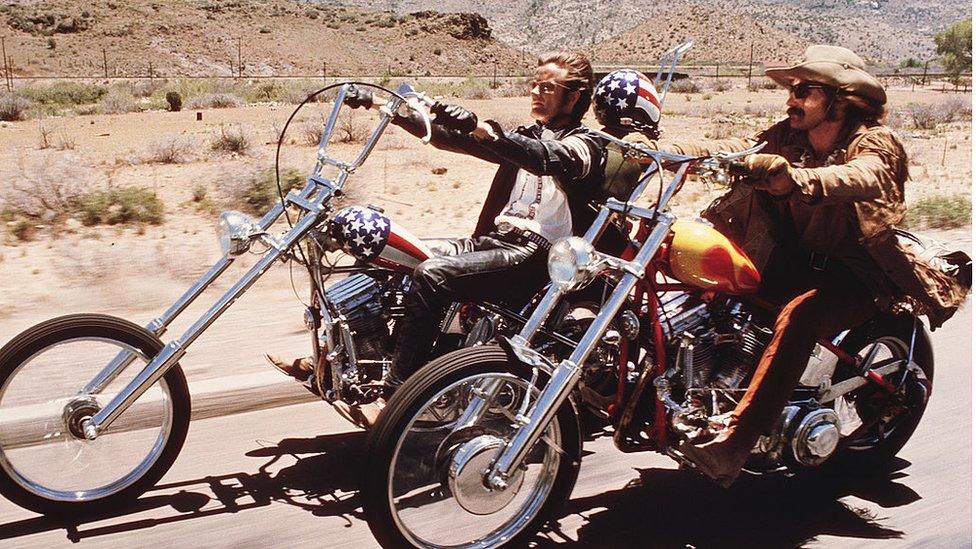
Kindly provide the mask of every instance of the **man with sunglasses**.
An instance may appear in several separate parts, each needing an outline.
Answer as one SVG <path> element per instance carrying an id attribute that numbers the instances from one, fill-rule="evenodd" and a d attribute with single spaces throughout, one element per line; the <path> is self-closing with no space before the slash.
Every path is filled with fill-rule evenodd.
<path id="1" fill-rule="evenodd" d="M 522 302 L 547 281 L 546 257 L 551 241 L 574 234 L 582 234 L 594 219 L 596 210 L 589 206 L 602 181 L 603 147 L 580 122 L 590 105 L 593 82 L 592 68 L 585 55 L 561 50 L 540 56 L 531 91 L 530 115 L 536 123 L 507 131 L 491 120 L 479 121 L 475 114 L 457 105 L 436 104 L 430 111 L 435 115 L 430 144 L 439 148 L 476 157 L 499 165 L 471 237 L 424 241 L 436 255 L 417 266 L 404 304 L 405 315 L 396 326 L 396 346 L 387 382 L 392 390 L 427 361 L 446 307 L 453 301 L 506 300 Z M 376 402 L 353 406 L 339 400 L 334 405 L 339 413 L 367 429 L 374 424 L 385 402 L 381 399 Z M 425 135 L 425 127 L 417 114 L 396 116 L 393 122 L 418 137 Z M 289 364 L 270 356 L 269 360 L 285 373 L 302 379 L 308 366 L 299 360 Z M 354 107 L 375 107 L 372 96 L 367 90 L 357 90 L 347 95 L 346 103 Z"/>
<path id="2" fill-rule="evenodd" d="M 740 150 L 758 141 L 768 142 L 762 153 L 747 157 L 740 169 L 748 184 L 736 186 L 708 207 L 704 216 L 744 248 L 764 274 L 760 297 L 783 306 L 776 318 L 773 335 L 746 392 L 731 415 L 729 427 L 705 445 L 683 445 L 681 451 L 706 474 L 726 486 L 736 478 L 761 434 L 772 429 L 804 370 L 816 341 L 863 323 L 877 314 L 908 303 L 916 315 L 927 314 L 933 330 L 950 317 L 965 298 L 966 290 L 957 282 L 900 247 L 893 229 L 905 215 L 904 186 L 908 176 L 908 159 L 896 134 L 882 123 L 887 95 L 881 84 L 865 70 L 864 60 L 846 48 L 820 45 L 808 47 L 799 63 L 788 67 L 768 67 L 765 74 L 788 90 L 786 118 L 750 140 L 741 139 L 703 144 L 670 145 L 662 148 L 696 156 L 719 150 Z"/>

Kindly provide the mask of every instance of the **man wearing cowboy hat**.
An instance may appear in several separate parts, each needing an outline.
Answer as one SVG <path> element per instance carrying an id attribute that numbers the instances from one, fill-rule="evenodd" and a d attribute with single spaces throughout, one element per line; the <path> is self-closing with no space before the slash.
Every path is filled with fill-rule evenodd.
<path id="1" fill-rule="evenodd" d="M 880 82 L 868 73 L 861 58 L 844 47 L 817 45 L 807 48 L 801 61 L 790 67 L 768 67 L 765 74 L 789 90 L 786 119 L 760 133 L 754 140 L 768 142 L 762 152 L 746 158 L 742 171 L 749 185 L 739 185 L 709 206 L 704 214 L 716 227 L 741 244 L 764 273 L 760 297 L 783 306 L 776 319 L 773 335 L 745 394 L 732 413 L 729 427 L 706 445 L 685 444 L 681 451 L 709 476 L 726 486 L 736 478 L 760 435 L 772 429 L 805 368 L 816 341 L 858 325 L 899 303 L 909 304 L 916 315 L 928 314 L 933 330 L 951 316 L 966 296 L 966 288 L 899 246 L 893 228 L 905 217 L 904 185 L 908 177 L 908 159 L 896 134 L 882 123 L 887 95 Z M 719 150 L 742 150 L 754 141 L 744 139 L 692 145 L 669 145 L 662 148 L 696 156 Z"/>

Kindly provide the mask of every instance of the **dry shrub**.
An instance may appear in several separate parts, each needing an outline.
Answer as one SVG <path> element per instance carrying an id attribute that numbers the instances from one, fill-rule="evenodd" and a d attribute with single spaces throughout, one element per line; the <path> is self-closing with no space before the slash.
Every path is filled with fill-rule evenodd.
<path id="1" fill-rule="evenodd" d="M 39 147 L 41 150 L 50 148 L 53 140 L 51 136 L 55 130 L 53 128 L 42 123 L 39 126 Z"/>
<path id="2" fill-rule="evenodd" d="M 333 136 L 333 140 L 342 143 L 356 143 L 364 141 L 369 134 L 369 128 L 356 116 L 349 110 L 345 110 L 339 117 Z"/>
<path id="3" fill-rule="evenodd" d="M 233 181 L 243 181 L 244 185 L 233 191 L 232 200 L 246 211 L 258 214 L 264 214 L 272 205 L 280 200 L 278 192 L 278 183 L 273 168 L 252 174 L 250 178 L 232 178 Z M 282 194 L 292 189 L 301 188 L 306 182 L 305 175 L 297 169 L 290 168 L 280 171 L 280 181 Z"/>
<path id="4" fill-rule="evenodd" d="M 716 79 L 712 84 L 711 88 L 716 92 L 723 92 L 732 89 L 732 84 L 730 80 L 726 79 Z"/>
<path id="5" fill-rule="evenodd" d="M 301 127 L 301 141 L 308 146 L 317 146 L 321 139 L 324 129 L 324 123 L 320 120 L 306 120 Z"/>
<path id="6" fill-rule="evenodd" d="M 36 219 L 49 220 L 64 216 L 70 212 L 76 199 L 93 191 L 95 178 L 93 171 L 82 163 L 78 157 L 70 154 L 47 154 L 42 156 L 39 161 L 28 161 L 21 157 L 18 163 L 18 173 L 0 189 L 0 209 L 15 215 Z"/>
<path id="7" fill-rule="evenodd" d="M 232 108 L 244 105 L 244 101 L 236 95 L 228 93 L 212 93 L 205 95 L 191 98 L 186 103 L 185 108 L 189 109 L 222 108 Z"/>
<path id="8" fill-rule="evenodd" d="M 493 90 L 493 95 L 497 97 L 526 97 L 530 95 L 531 91 L 531 86 L 530 79 L 527 78 L 516 81 L 511 81 L 503 83 Z"/>
<path id="9" fill-rule="evenodd" d="M 27 119 L 27 111 L 32 107 L 32 102 L 21 96 L 9 93 L 5 93 L 0 96 L 0 121 L 19 121 Z"/>
<path id="10" fill-rule="evenodd" d="M 494 94 L 490 87 L 484 84 L 474 84 L 470 86 L 466 86 L 462 94 L 463 99 L 482 100 L 492 99 Z"/>
<path id="11" fill-rule="evenodd" d="M 142 80 L 136 82 L 131 85 L 131 92 L 134 97 L 141 98 L 145 98 L 150 97 L 166 86 L 166 80 Z"/>
<path id="12" fill-rule="evenodd" d="M 930 130 L 934 129 L 941 124 L 946 124 L 952 121 L 955 117 L 959 105 L 951 100 L 938 103 L 925 104 L 913 103 L 907 104 L 904 108 L 904 113 L 906 113 L 915 129 Z"/>
<path id="13" fill-rule="evenodd" d="M 693 94 L 694 93 L 701 93 L 702 90 L 700 85 L 697 81 L 690 79 L 682 79 L 678 80 L 674 80 L 670 85 L 669 91 L 679 93 Z"/>
<path id="14" fill-rule="evenodd" d="M 140 223 L 159 224 L 163 221 L 165 208 L 162 201 L 152 190 L 130 186 L 124 186 L 105 190 L 94 191 L 81 195 L 73 200 L 72 208 L 82 223 L 89 226 L 100 224 L 114 225 L 133 222 Z"/>
<path id="15" fill-rule="evenodd" d="M 148 150 L 143 159 L 144 162 L 151 163 L 174 164 L 180 164 L 188 162 L 194 159 L 195 153 L 199 146 L 196 140 L 188 137 L 176 135 L 172 135 L 150 143 Z"/>
<path id="16" fill-rule="evenodd" d="M 140 110 L 137 104 L 131 95 L 120 90 L 114 90 L 100 100 L 99 111 L 104 114 L 122 114 L 130 112 L 134 112 Z"/>
<path id="17" fill-rule="evenodd" d="M 219 133 L 213 135 L 210 145 L 212 151 L 220 153 L 247 154 L 250 150 L 252 146 L 252 141 L 248 132 L 240 125 L 231 128 L 221 125 Z"/>
<path id="18" fill-rule="evenodd" d="M 972 198 L 967 195 L 956 194 L 948 196 L 938 195 L 929 196 L 919 200 L 908 208 L 906 223 L 911 227 L 952 228 L 963 226 L 971 223 L 972 215 Z"/>

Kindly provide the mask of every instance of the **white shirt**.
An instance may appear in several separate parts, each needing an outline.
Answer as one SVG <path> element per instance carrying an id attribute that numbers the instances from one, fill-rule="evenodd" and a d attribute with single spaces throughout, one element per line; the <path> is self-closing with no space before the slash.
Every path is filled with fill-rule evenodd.
<path id="1" fill-rule="evenodd" d="M 521 169 L 517 173 L 515 183 L 507 205 L 495 219 L 496 226 L 500 228 L 506 223 L 521 229 L 531 231 L 544 237 L 551 242 L 572 235 L 572 218 L 566 194 L 558 184 L 553 176 L 538 176 Z M 574 151 L 584 163 L 584 174 L 589 172 L 590 152 L 585 142 L 577 136 L 569 136 L 561 141 Z M 542 139 L 551 139 L 553 133 L 547 129 L 542 132 Z"/>

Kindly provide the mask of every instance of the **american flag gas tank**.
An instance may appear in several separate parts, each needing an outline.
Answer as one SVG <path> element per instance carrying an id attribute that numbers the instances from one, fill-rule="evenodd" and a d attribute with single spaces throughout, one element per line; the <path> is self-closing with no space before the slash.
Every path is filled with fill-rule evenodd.
<path id="1" fill-rule="evenodd" d="M 330 222 L 333 228 L 332 234 L 347 253 L 361 260 L 380 267 L 404 271 L 412 271 L 418 264 L 431 256 L 431 252 L 422 241 L 378 211 L 369 208 L 357 206 L 350 206 L 339 210 Z"/>

